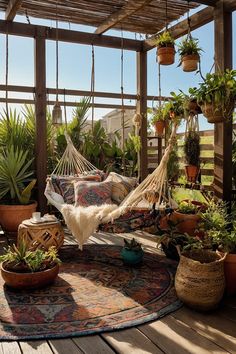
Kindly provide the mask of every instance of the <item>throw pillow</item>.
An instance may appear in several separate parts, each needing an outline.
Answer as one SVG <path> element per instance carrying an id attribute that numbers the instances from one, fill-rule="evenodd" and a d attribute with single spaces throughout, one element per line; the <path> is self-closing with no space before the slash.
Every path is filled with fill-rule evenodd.
<path id="1" fill-rule="evenodd" d="M 92 205 L 112 204 L 111 195 L 112 182 L 106 182 L 108 181 L 100 182 L 82 182 L 78 181 L 80 182 L 75 183 L 75 205 L 78 206 L 82 206 L 86 207 Z"/>
<path id="2" fill-rule="evenodd" d="M 111 197 L 113 201 L 119 204 L 123 201 L 125 197 L 129 194 L 136 185 L 138 180 L 134 177 L 128 177 L 120 175 L 114 172 L 110 172 L 110 173 L 107 178 L 106 181 L 111 181 L 112 183 L 112 190 Z"/>

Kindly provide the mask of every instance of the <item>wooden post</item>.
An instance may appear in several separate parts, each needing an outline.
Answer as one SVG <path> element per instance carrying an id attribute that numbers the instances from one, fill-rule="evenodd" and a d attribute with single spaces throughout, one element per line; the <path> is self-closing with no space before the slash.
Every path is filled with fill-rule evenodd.
<path id="1" fill-rule="evenodd" d="M 227 121 L 227 122 L 215 124 L 214 139 L 214 189 L 216 196 L 228 202 L 231 202 L 232 184 L 232 121 Z M 225 10 L 223 0 L 219 0 L 216 4 L 214 12 L 215 36 L 215 53 L 216 71 L 223 71 L 228 68 L 232 69 L 232 13 Z"/>
<path id="2" fill-rule="evenodd" d="M 143 51 L 137 53 L 137 93 L 138 97 L 137 104 L 137 112 L 142 116 L 142 122 L 140 132 L 141 141 L 140 162 L 140 172 L 141 180 L 144 180 L 148 173 L 147 145 L 147 53 Z"/>
<path id="3" fill-rule="evenodd" d="M 36 163 L 36 174 L 38 190 L 38 209 L 43 213 L 47 212 L 47 202 L 45 197 L 44 192 L 46 184 L 47 170 L 47 151 L 46 112 L 46 68 L 45 45 L 45 39 L 44 32 L 38 31 L 35 40 L 35 95 L 36 133 L 35 149 Z"/>

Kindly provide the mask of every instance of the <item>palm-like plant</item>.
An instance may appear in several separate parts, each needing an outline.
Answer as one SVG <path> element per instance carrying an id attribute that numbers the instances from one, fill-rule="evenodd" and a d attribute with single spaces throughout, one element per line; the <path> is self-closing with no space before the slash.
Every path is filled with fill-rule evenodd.
<path id="1" fill-rule="evenodd" d="M 28 204 L 30 199 L 32 189 L 36 183 L 35 179 L 30 181 L 30 177 L 34 172 L 28 169 L 32 163 L 32 159 L 28 160 L 28 152 L 14 147 L 12 144 L 11 146 L 4 150 L 0 156 L 0 199 L 4 198 L 10 199 L 11 204 Z"/>

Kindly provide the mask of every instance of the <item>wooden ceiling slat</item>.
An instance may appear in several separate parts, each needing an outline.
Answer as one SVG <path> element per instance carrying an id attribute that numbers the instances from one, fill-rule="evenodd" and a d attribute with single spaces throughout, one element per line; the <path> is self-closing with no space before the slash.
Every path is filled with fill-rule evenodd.
<path id="1" fill-rule="evenodd" d="M 12 21 L 14 18 L 16 14 L 18 9 L 19 9 L 21 5 L 23 0 L 9 0 L 5 14 L 5 19 L 9 21 Z"/>

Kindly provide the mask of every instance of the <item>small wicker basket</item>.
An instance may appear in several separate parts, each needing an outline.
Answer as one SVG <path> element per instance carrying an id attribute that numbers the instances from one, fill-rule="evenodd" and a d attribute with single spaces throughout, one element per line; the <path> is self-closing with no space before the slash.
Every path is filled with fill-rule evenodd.
<path id="1" fill-rule="evenodd" d="M 178 297 L 187 305 L 192 308 L 203 311 L 207 311 L 216 308 L 223 296 L 225 287 L 224 262 L 226 255 L 218 254 L 212 251 L 204 250 L 191 250 L 180 255 L 180 259 L 175 278 L 175 286 Z"/>

